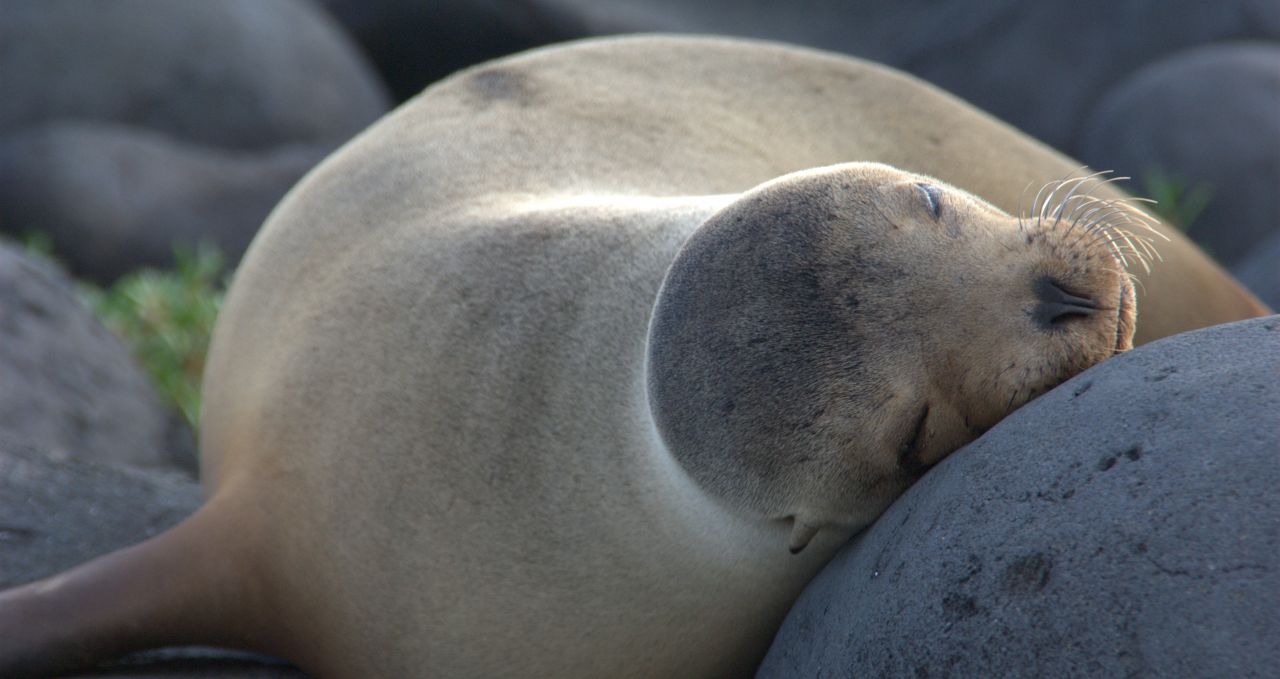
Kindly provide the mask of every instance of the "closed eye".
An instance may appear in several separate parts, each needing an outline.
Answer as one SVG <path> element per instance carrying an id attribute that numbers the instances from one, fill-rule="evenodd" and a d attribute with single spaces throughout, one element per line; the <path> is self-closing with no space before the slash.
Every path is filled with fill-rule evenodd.
<path id="1" fill-rule="evenodd" d="M 937 219 L 941 216 L 942 203 L 941 199 L 942 193 L 938 187 L 928 184 L 922 183 L 914 184 L 921 193 L 926 201 L 932 215 Z"/>
<path id="2" fill-rule="evenodd" d="M 925 463 L 921 458 L 923 451 L 924 438 L 926 433 L 926 424 L 929 413 L 929 406 L 926 402 L 913 427 L 909 439 L 900 446 L 898 453 L 898 464 L 906 473 L 914 479 L 918 479 L 931 465 Z"/>

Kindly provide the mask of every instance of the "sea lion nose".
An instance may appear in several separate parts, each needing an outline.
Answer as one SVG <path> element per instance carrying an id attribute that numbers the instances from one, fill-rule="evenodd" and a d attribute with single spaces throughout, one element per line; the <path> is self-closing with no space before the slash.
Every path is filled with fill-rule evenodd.
<path id="1" fill-rule="evenodd" d="M 1079 296 L 1069 291 L 1056 278 L 1045 276 L 1037 280 L 1034 290 L 1039 303 L 1033 313 L 1034 320 L 1044 329 L 1052 329 L 1075 317 L 1091 317 L 1097 310 L 1097 302 L 1091 298 Z"/>

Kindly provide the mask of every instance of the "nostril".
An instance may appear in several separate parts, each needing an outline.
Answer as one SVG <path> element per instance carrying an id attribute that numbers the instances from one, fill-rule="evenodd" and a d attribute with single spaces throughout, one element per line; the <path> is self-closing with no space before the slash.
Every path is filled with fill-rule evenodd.
<path id="1" fill-rule="evenodd" d="M 1042 327 L 1049 329 L 1060 325 L 1073 318 L 1092 316 L 1097 310 L 1097 303 L 1094 299 L 1078 295 L 1064 287 L 1061 282 L 1049 276 L 1043 276 L 1035 283 L 1035 291 L 1037 298 L 1041 303 L 1035 308 L 1034 318 Z"/>

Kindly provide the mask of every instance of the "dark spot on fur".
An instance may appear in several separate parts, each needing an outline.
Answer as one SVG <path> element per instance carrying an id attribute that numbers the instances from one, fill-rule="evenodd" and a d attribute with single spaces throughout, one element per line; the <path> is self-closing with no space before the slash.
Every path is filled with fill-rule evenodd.
<path id="1" fill-rule="evenodd" d="M 1016 559 L 1006 567 L 1002 580 L 1002 585 L 1005 590 L 1012 593 L 1030 594 L 1042 591 L 1050 581 L 1053 563 L 1049 557 L 1042 553 L 1036 553 Z"/>
<path id="2" fill-rule="evenodd" d="M 1137 444 L 1124 453 L 1127 458 L 1132 461 L 1137 461 L 1141 458 L 1144 451 L 1142 444 Z"/>
<path id="3" fill-rule="evenodd" d="M 1178 368 L 1175 366 L 1167 366 L 1154 373 L 1147 376 L 1145 381 L 1152 382 L 1158 382 L 1163 380 L 1178 372 Z"/>
<path id="4" fill-rule="evenodd" d="M 1109 456 L 1101 459 L 1098 464 L 1099 471 L 1108 471 L 1114 466 L 1117 460 L 1116 456 Z"/>
<path id="5" fill-rule="evenodd" d="M 468 81 L 471 91 L 478 95 L 484 102 L 501 101 L 506 101 L 522 105 L 526 105 L 530 103 L 533 93 L 527 76 L 522 73 L 506 68 L 490 68 L 478 72 L 471 75 Z"/>

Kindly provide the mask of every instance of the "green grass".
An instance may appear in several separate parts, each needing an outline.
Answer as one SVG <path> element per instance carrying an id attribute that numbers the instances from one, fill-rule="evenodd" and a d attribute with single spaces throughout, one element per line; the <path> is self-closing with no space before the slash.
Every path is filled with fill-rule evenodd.
<path id="1" fill-rule="evenodd" d="M 1196 220 L 1207 206 L 1212 198 L 1213 191 L 1211 187 L 1205 184 L 1192 185 L 1184 178 L 1157 167 L 1149 170 L 1143 175 L 1142 184 L 1147 196 L 1158 202 L 1150 208 L 1162 219 L 1187 234 L 1192 228 Z"/>
<path id="2" fill-rule="evenodd" d="M 82 295 L 102 323 L 120 338 L 148 374 L 160 395 L 174 406 L 194 429 L 199 428 L 200 386 L 210 336 L 225 293 L 227 275 L 224 256 L 212 246 L 199 246 L 193 249 L 175 248 L 175 267 L 171 270 L 144 269 L 127 275 L 105 289 L 83 284 Z"/>

